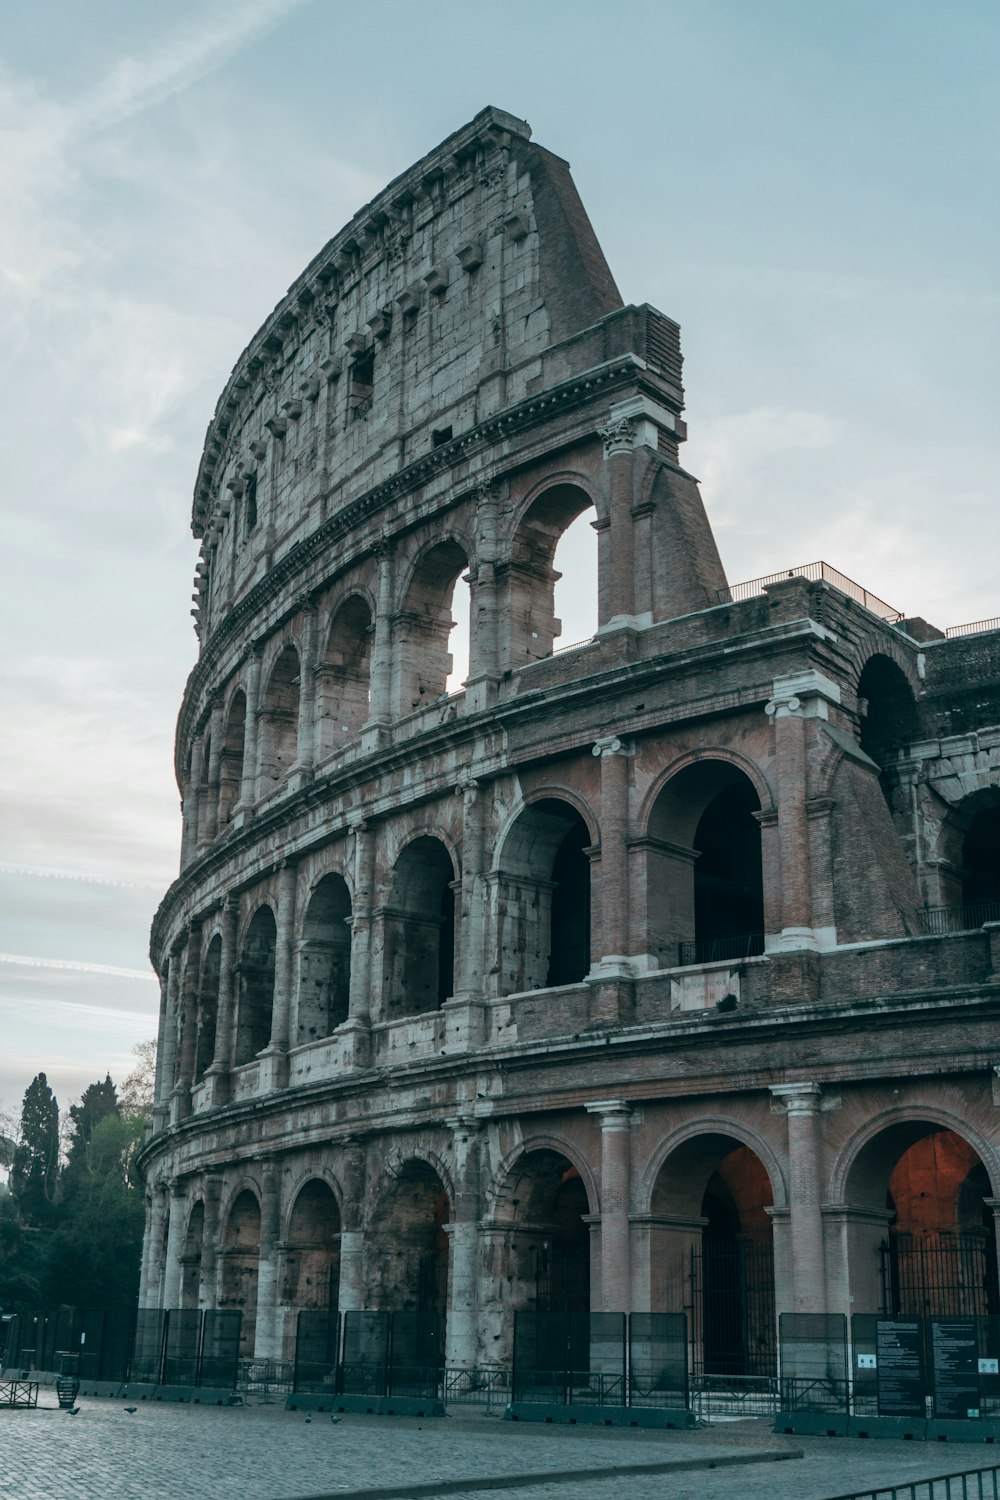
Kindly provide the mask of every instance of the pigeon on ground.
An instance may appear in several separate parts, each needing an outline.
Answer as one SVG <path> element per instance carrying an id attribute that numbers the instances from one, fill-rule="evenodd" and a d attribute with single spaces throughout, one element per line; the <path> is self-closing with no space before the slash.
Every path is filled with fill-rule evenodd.
<path id="1" fill-rule="evenodd" d="M 312 1417 L 308 1415 L 304 1418 L 306 1423 L 311 1423 L 312 1419 Z"/>
<path id="2" fill-rule="evenodd" d="M 331 1415 L 330 1419 L 331 1423 L 337 1424 L 340 1420 L 339 1416 L 335 1415 Z"/>
<path id="3" fill-rule="evenodd" d="M 130 1406 L 123 1409 L 129 1414 L 135 1414 L 138 1408 L 134 1406 Z"/>

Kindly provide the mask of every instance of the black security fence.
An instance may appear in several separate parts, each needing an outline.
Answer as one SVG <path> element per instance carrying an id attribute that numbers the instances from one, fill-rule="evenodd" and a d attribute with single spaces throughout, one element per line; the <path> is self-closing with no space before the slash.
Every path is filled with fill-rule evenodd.
<path id="1" fill-rule="evenodd" d="M 780 1320 L 781 1406 L 784 1411 L 838 1412 L 849 1415 L 969 1421 L 1000 1420 L 1000 1316 L 970 1315 L 933 1317 L 856 1314 L 849 1320 L 842 1315 L 782 1314 Z"/>
<path id="2" fill-rule="evenodd" d="M 60 1309 L 54 1312 L 13 1318 L 9 1327 L 5 1366 L 59 1372 L 68 1368 L 83 1382 L 129 1383 L 232 1389 L 236 1383 L 242 1313 L 233 1310 L 141 1309 L 134 1311 L 99 1311 Z"/>
<path id="3" fill-rule="evenodd" d="M 512 1383 L 513 1401 L 573 1405 L 687 1408 L 688 1401 L 688 1354 L 687 1321 L 684 1314 L 565 1313 L 524 1311 L 515 1312 Z"/>
<path id="4" fill-rule="evenodd" d="M 338 1313 L 319 1310 L 302 1310 L 297 1316 L 293 1390 L 297 1393 L 436 1398 L 443 1381 L 443 1323 L 438 1313 L 417 1311 Z"/>

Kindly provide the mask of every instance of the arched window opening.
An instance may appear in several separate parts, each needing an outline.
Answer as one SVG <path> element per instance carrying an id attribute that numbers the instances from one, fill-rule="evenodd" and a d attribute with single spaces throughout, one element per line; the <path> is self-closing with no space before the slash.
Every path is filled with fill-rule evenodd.
<path id="1" fill-rule="evenodd" d="M 348 1018 L 350 981 L 352 904 L 346 882 L 340 874 L 331 873 L 322 878 L 311 897 L 302 930 L 300 953 L 296 1044 L 301 1045 L 328 1036 Z"/>
<path id="2" fill-rule="evenodd" d="M 965 907 L 970 909 L 970 920 L 985 921 L 1000 921 L 1000 791 L 991 791 L 977 799 L 977 805 L 964 837 L 962 847 L 962 900 Z"/>
<path id="3" fill-rule="evenodd" d="M 300 686 L 300 665 L 295 646 L 289 645 L 280 654 L 271 672 L 264 697 L 260 734 L 260 770 L 264 796 L 270 782 L 280 780 L 288 774 L 296 759 Z"/>
<path id="4" fill-rule="evenodd" d="M 524 809 L 508 834 L 499 862 L 498 914 L 500 930 L 501 994 L 508 994 L 580 982 L 589 971 L 591 955 L 589 829 L 577 809 L 557 798 L 544 798 Z"/>
<path id="5" fill-rule="evenodd" d="M 327 756 L 358 737 L 369 716 L 370 704 L 370 674 L 373 625 L 371 611 L 365 599 L 353 594 L 336 611 L 331 624 L 326 652 L 318 678 L 318 690 L 321 707 L 320 730 L 320 757 Z"/>
<path id="6" fill-rule="evenodd" d="M 665 1162 L 657 1178 L 650 1209 L 660 1221 L 651 1243 L 655 1301 L 664 1312 L 690 1309 L 693 1373 L 769 1377 L 776 1372 L 774 1268 L 770 1213 L 774 1201 L 770 1181 L 762 1162 L 750 1148 L 723 1134 L 706 1134 L 685 1143 Z"/>
<path id="7" fill-rule="evenodd" d="M 850 1268 L 851 1292 L 858 1310 L 885 1313 L 890 1316 L 971 1316 L 1000 1313 L 995 1230 L 988 1173 L 973 1146 L 957 1133 L 928 1122 L 915 1121 L 889 1127 L 866 1144 L 851 1169 L 846 1197 L 868 1211 L 872 1227 L 854 1243 Z"/>
<path id="8" fill-rule="evenodd" d="M 448 1304 L 449 1247 L 446 1227 L 450 1220 L 450 1200 L 441 1179 L 429 1164 L 413 1159 L 402 1165 L 387 1202 L 383 1205 L 372 1237 L 379 1306 L 388 1310 L 415 1311 L 438 1316 L 443 1324 Z M 444 1341 L 441 1337 L 439 1347 L 443 1357 Z"/>
<path id="9" fill-rule="evenodd" d="M 251 1062 L 269 1043 L 271 1034 L 274 990 L 276 939 L 276 922 L 270 906 L 262 906 L 255 914 L 248 929 L 238 967 L 239 999 L 234 1062 L 239 1065 Z"/>
<path id="10" fill-rule="evenodd" d="M 222 1268 L 219 1307 L 238 1309 L 242 1315 L 240 1346 L 240 1357 L 253 1358 L 256 1328 L 260 1226 L 260 1206 L 252 1191 L 244 1188 L 238 1195 L 230 1210 L 222 1240 Z"/>
<path id="11" fill-rule="evenodd" d="M 589 496 L 575 485 L 561 484 L 548 489 L 534 501 L 519 525 L 512 547 L 509 571 L 507 624 L 509 629 L 508 662 L 514 670 L 529 662 L 551 655 L 560 636 L 572 644 L 591 634 L 596 626 L 596 547 L 588 558 L 588 544 L 582 541 L 583 527 L 593 520 L 593 509 Z M 556 550 L 568 569 L 559 600 L 574 599 L 573 630 L 582 632 L 563 637 L 563 623 L 556 615 L 556 587 L 562 576 L 555 568 Z"/>
<path id="12" fill-rule="evenodd" d="M 554 612 L 561 626 L 561 633 L 552 645 L 555 651 L 591 640 L 598 628 L 598 538 L 594 527 L 595 513 L 592 506 L 587 506 L 568 526 L 558 541 L 554 555 L 556 578 L 554 593 Z"/>
<path id="13" fill-rule="evenodd" d="M 400 712 L 404 715 L 429 705 L 446 694 L 454 665 L 449 649 L 450 638 L 455 624 L 452 611 L 457 581 L 468 569 L 467 555 L 456 541 L 448 540 L 436 545 L 423 554 L 413 574 L 399 622 Z"/>
<path id="14" fill-rule="evenodd" d="M 454 623 L 448 641 L 451 665 L 446 684 L 447 693 L 452 694 L 462 690 L 470 672 L 471 590 L 467 574 L 463 573 L 456 578 L 451 603 L 451 611 Z"/>
<path id="15" fill-rule="evenodd" d="M 665 966 L 737 959 L 764 951 L 764 917 L 760 827 L 754 814 L 761 809 L 757 792 L 748 777 L 728 761 L 705 759 L 683 768 L 661 791 L 651 812 L 646 843 L 649 947 Z"/>
<path id="16" fill-rule="evenodd" d="M 895 751 L 920 737 L 919 716 L 912 690 L 903 672 L 890 658 L 877 654 L 869 659 L 862 671 L 857 690 L 861 717 L 859 738 L 861 748 L 880 768 L 880 784 L 891 809 L 891 780 L 885 768 Z"/>
<path id="17" fill-rule="evenodd" d="M 220 761 L 219 824 L 222 828 L 231 820 L 234 809 L 240 798 L 244 769 L 244 754 L 246 727 L 246 699 L 242 690 L 234 694 L 227 717 Z"/>
<path id="18" fill-rule="evenodd" d="M 184 1309 L 198 1308 L 199 1303 L 200 1280 L 203 1249 L 205 1218 L 204 1201 L 198 1200 L 193 1207 L 189 1218 L 182 1259 L 180 1305 Z"/>
<path id="19" fill-rule="evenodd" d="M 396 863 L 391 894 L 385 910 L 383 1014 L 387 1020 L 437 1009 L 453 994 L 455 921 L 453 885 L 455 874 L 450 855 L 441 840 L 423 835 L 406 846 Z"/>
<path id="20" fill-rule="evenodd" d="M 217 934 L 210 943 L 202 964 L 198 998 L 196 1054 L 194 1081 L 198 1083 L 202 1080 L 215 1055 L 218 1004 L 221 972 L 221 937 Z"/>
<path id="21" fill-rule="evenodd" d="M 295 1312 L 304 1309 L 337 1310 L 339 1298 L 341 1216 L 336 1199 L 329 1184 L 314 1178 L 304 1186 L 297 1196 L 289 1222 L 284 1259 L 284 1277 L 279 1299 Z M 287 1322 L 289 1337 L 294 1334 L 293 1318 Z"/>

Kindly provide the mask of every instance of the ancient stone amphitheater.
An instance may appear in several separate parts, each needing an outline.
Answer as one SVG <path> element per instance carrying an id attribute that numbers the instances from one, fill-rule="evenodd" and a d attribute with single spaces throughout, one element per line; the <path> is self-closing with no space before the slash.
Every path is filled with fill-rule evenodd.
<path id="1" fill-rule="evenodd" d="M 153 923 L 152 958 L 162 983 L 155 1122 L 142 1156 L 149 1197 L 142 1306 L 242 1309 L 244 1351 L 288 1358 L 301 1308 L 428 1310 L 445 1318 L 447 1366 L 500 1366 L 509 1358 L 513 1312 L 531 1309 L 688 1310 L 695 1368 L 752 1374 L 773 1369 L 775 1311 L 898 1311 L 933 1296 L 946 1310 L 997 1311 L 995 1196 L 999 1194 L 1000 640 L 996 620 L 945 633 L 897 611 L 825 564 L 789 568 L 776 538 L 774 577 L 728 586 L 695 480 L 680 464 L 684 404 L 678 324 L 649 305 L 624 305 L 564 162 L 532 142 L 525 122 L 488 108 L 387 187 L 317 254 L 238 359 L 209 426 L 194 493 L 198 654 L 175 737 L 184 813 L 183 864 Z M 554 604 L 559 542 L 579 516 L 597 533 L 593 638 L 563 649 Z M 450 689 L 453 600 L 469 598 L 469 669 Z"/>

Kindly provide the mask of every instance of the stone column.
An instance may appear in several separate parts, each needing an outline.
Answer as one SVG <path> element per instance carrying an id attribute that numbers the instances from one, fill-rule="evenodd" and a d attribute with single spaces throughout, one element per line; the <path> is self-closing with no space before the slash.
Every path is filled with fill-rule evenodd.
<path id="1" fill-rule="evenodd" d="M 485 478 L 479 485 L 476 494 L 477 561 L 471 576 L 471 629 L 469 675 L 466 693 L 466 713 L 488 708 L 495 700 L 500 677 L 499 654 L 499 609 L 497 575 L 498 549 L 498 491 L 496 485 Z"/>
<path id="2" fill-rule="evenodd" d="M 343 1192 L 339 1292 L 339 1306 L 341 1313 L 364 1310 L 367 1302 L 365 1287 L 363 1257 L 364 1238 L 363 1227 L 365 1184 L 365 1159 L 363 1149 L 355 1142 L 344 1144 L 340 1159 L 341 1184 Z"/>
<path id="3" fill-rule="evenodd" d="M 794 1308 L 776 1311 L 826 1312 L 826 1279 L 822 1207 L 822 1168 L 817 1115 L 821 1090 L 816 1083 L 807 1082 L 771 1086 L 771 1095 L 784 1107 L 788 1123 L 789 1200 Z"/>
<path id="4" fill-rule="evenodd" d="M 599 629 L 622 618 L 631 619 L 633 612 L 633 590 L 631 534 L 632 469 L 633 463 L 634 427 L 628 417 L 623 417 L 598 430 L 603 441 L 605 461 L 608 467 L 608 487 L 609 504 L 607 544 L 601 563 L 598 591 Z"/>
<path id="5" fill-rule="evenodd" d="M 296 777 L 299 785 L 310 779 L 315 762 L 316 716 L 316 657 L 317 613 L 315 603 L 309 598 L 304 598 L 300 603 L 303 625 L 299 644 L 300 674 L 299 707 L 295 764 L 289 769 L 289 779 Z"/>
<path id="6" fill-rule="evenodd" d="M 169 1214 L 166 1252 L 163 1273 L 160 1305 L 166 1310 L 179 1309 L 181 1301 L 181 1282 L 182 1272 L 181 1259 L 184 1248 L 186 1193 L 185 1185 L 175 1179 L 169 1186 Z"/>
<path id="7" fill-rule="evenodd" d="M 341 1031 L 344 1037 L 345 1061 L 354 1066 L 367 1066 L 370 1042 L 373 901 L 375 874 L 375 829 L 363 819 L 356 819 L 349 826 L 355 840 L 354 863 L 354 884 L 351 929 L 351 961 L 348 1022 Z"/>
<path id="8" fill-rule="evenodd" d="M 370 706 L 368 723 L 364 730 L 369 731 L 387 726 L 392 721 L 392 630 L 393 608 L 393 547 L 387 535 L 383 536 L 372 551 L 378 566 L 377 600 L 370 670 Z M 377 748 L 378 739 L 377 734 L 371 748 Z"/>
<path id="9" fill-rule="evenodd" d="M 189 926 L 183 973 L 179 1021 L 179 1042 L 175 1081 L 171 1101 L 171 1123 L 178 1123 L 190 1114 L 191 1101 L 190 1096 L 196 1056 L 201 935 L 201 921 L 196 919 Z"/>
<path id="10" fill-rule="evenodd" d="M 268 1161 L 263 1163 L 261 1172 L 262 1184 L 261 1221 L 258 1260 L 257 1316 L 254 1357 L 258 1359 L 281 1359 L 282 1355 L 277 1303 L 280 1219 L 280 1175 L 276 1162 Z"/>
<path id="11" fill-rule="evenodd" d="M 217 701 L 212 706 L 210 720 L 210 750 L 207 770 L 204 807 L 200 809 L 201 839 L 206 846 L 217 836 L 219 825 L 218 821 L 220 789 L 220 775 L 224 729 L 222 703 Z"/>
<path id="12" fill-rule="evenodd" d="M 261 650 L 255 645 L 250 648 L 248 657 L 245 689 L 246 705 L 243 768 L 241 790 L 239 800 L 233 811 L 233 823 L 243 822 L 251 815 L 257 799 L 257 782 L 259 739 L 259 708 L 261 665 Z"/>
<path id="13" fill-rule="evenodd" d="M 272 1029 L 268 1045 L 261 1055 L 260 1086 L 262 1092 L 284 1087 L 288 1077 L 288 1051 L 295 970 L 295 939 L 296 867 L 287 859 L 281 866 L 278 878 L 274 988 L 272 1011 Z"/>
<path id="14" fill-rule="evenodd" d="M 195 736 L 192 744 L 189 776 L 184 788 L 183 805 L 182 867 L 187 865 L 197 856 L 200 840 L 201 786 L 203 761 L 203 742 L 200 730 Z"/>
<path id="15" fill-rule="evenodd" d="M 204 1184 L 204 1227 L 199 1274 L 198 1306 L 203 1309 L 215 1309 L 218 1305 L 218 1251 L 219 1223 L 222 1182 L 218 1173 L 207 1173 Z"/>
<path id="16" fill-rule="evenodd" d="M 160 1133 L 169 1122 L 169 1105 L 168 1098 L 172 1084 L 172 1080 L 166 1082 L 168 1062 L 168 1030 L 170 1015 L 170 974 L 173 960 L 168 954 L 159 976 L 160 998 L 154 1082 L 153 1133 Z M 169 1058 L 170 1072 L 173 1068 L 173 1048 L 171 1044 Z"/>
<path id="17" fill-rule="evenodd" d="M 160 1306 L 160 1290 L 163 1272 L 162 1257 L 163 1236 L 167 1199 L 165 1184 L 155 1180 L 150 1186 L 142 1259 L 138 1305 L 144 1308 Z"/>
<path id="18" fill-rule="evenodd" d="M 221 948 L 215 1048 L 213 1059 L 205 1074 L 205 1080 L 209 1090 L 209 1104 L 214 1107 L 228 1102 L 230 1074 L 234 1049 L 235 1025 L 235 991 L 239 897 L 231 893 L 223 903 L 221 918 Z"/>
<path id="19" fill-rule="evenodd" d="M 816 949 L 818 945 L 814 930 L 809 841 L 806 719 L 828 717 L 828 704 L 841 701 L 838 686 L 816 670 L 809 669 L 774 679 L 772 699 L 764 709 L 774 724 L 775 780 L 778 790 L 778 836 L 780 868 L 782 930 L 778 946 L 782 949 Z"/>
<path id="20" fill-rule="evenodd" d="M 450 1254 L 446 1335 L 446 1366 L 472 1368 L 480 1363 L 478 1335 L 479 1241 L 478 1223 L 479 1216 L 480 1131 L 478 1121 L 458 1117 L 445 1121 L 452 1132 L 455 1192 L 452 1221 L 445 1227 L 450 1240 Z"/>
<path id="21" fill-rule="evenodd" d="M 456 789 L 463 797 L 462 872 L 456 933 L 456 980 L 454 997 L 446 1007 L 449 1013 L 447 1037 L 450 1046 L 477 1046 L 482 1040 L 484 1009 L 483 983 L 485 962 L 484 799 L 480 785 L 471 777 L 465 777 Z"/>
<path id="22" fill-rule="evenodd" d="M 631 1253 L 629 1211 L 630 1193 L 630 1113 L 628 1104 L 618 1099 L 586 1104 L 587 1112 L 599 1116 L 601 1128 L 601 1214 L 600 1221 L 601 1269 L 601 1311 L 631 1311 Z"/>
<path id="23" fill-rule="evenodd" d="M 594 743 L 592 754 L 600 759 L 601 781 L 600 888 L 601 968 L 628 976 L 629 910 L 628 866 L 627 855 L 630 745 L 618 737 L 608 736 Z"/>

